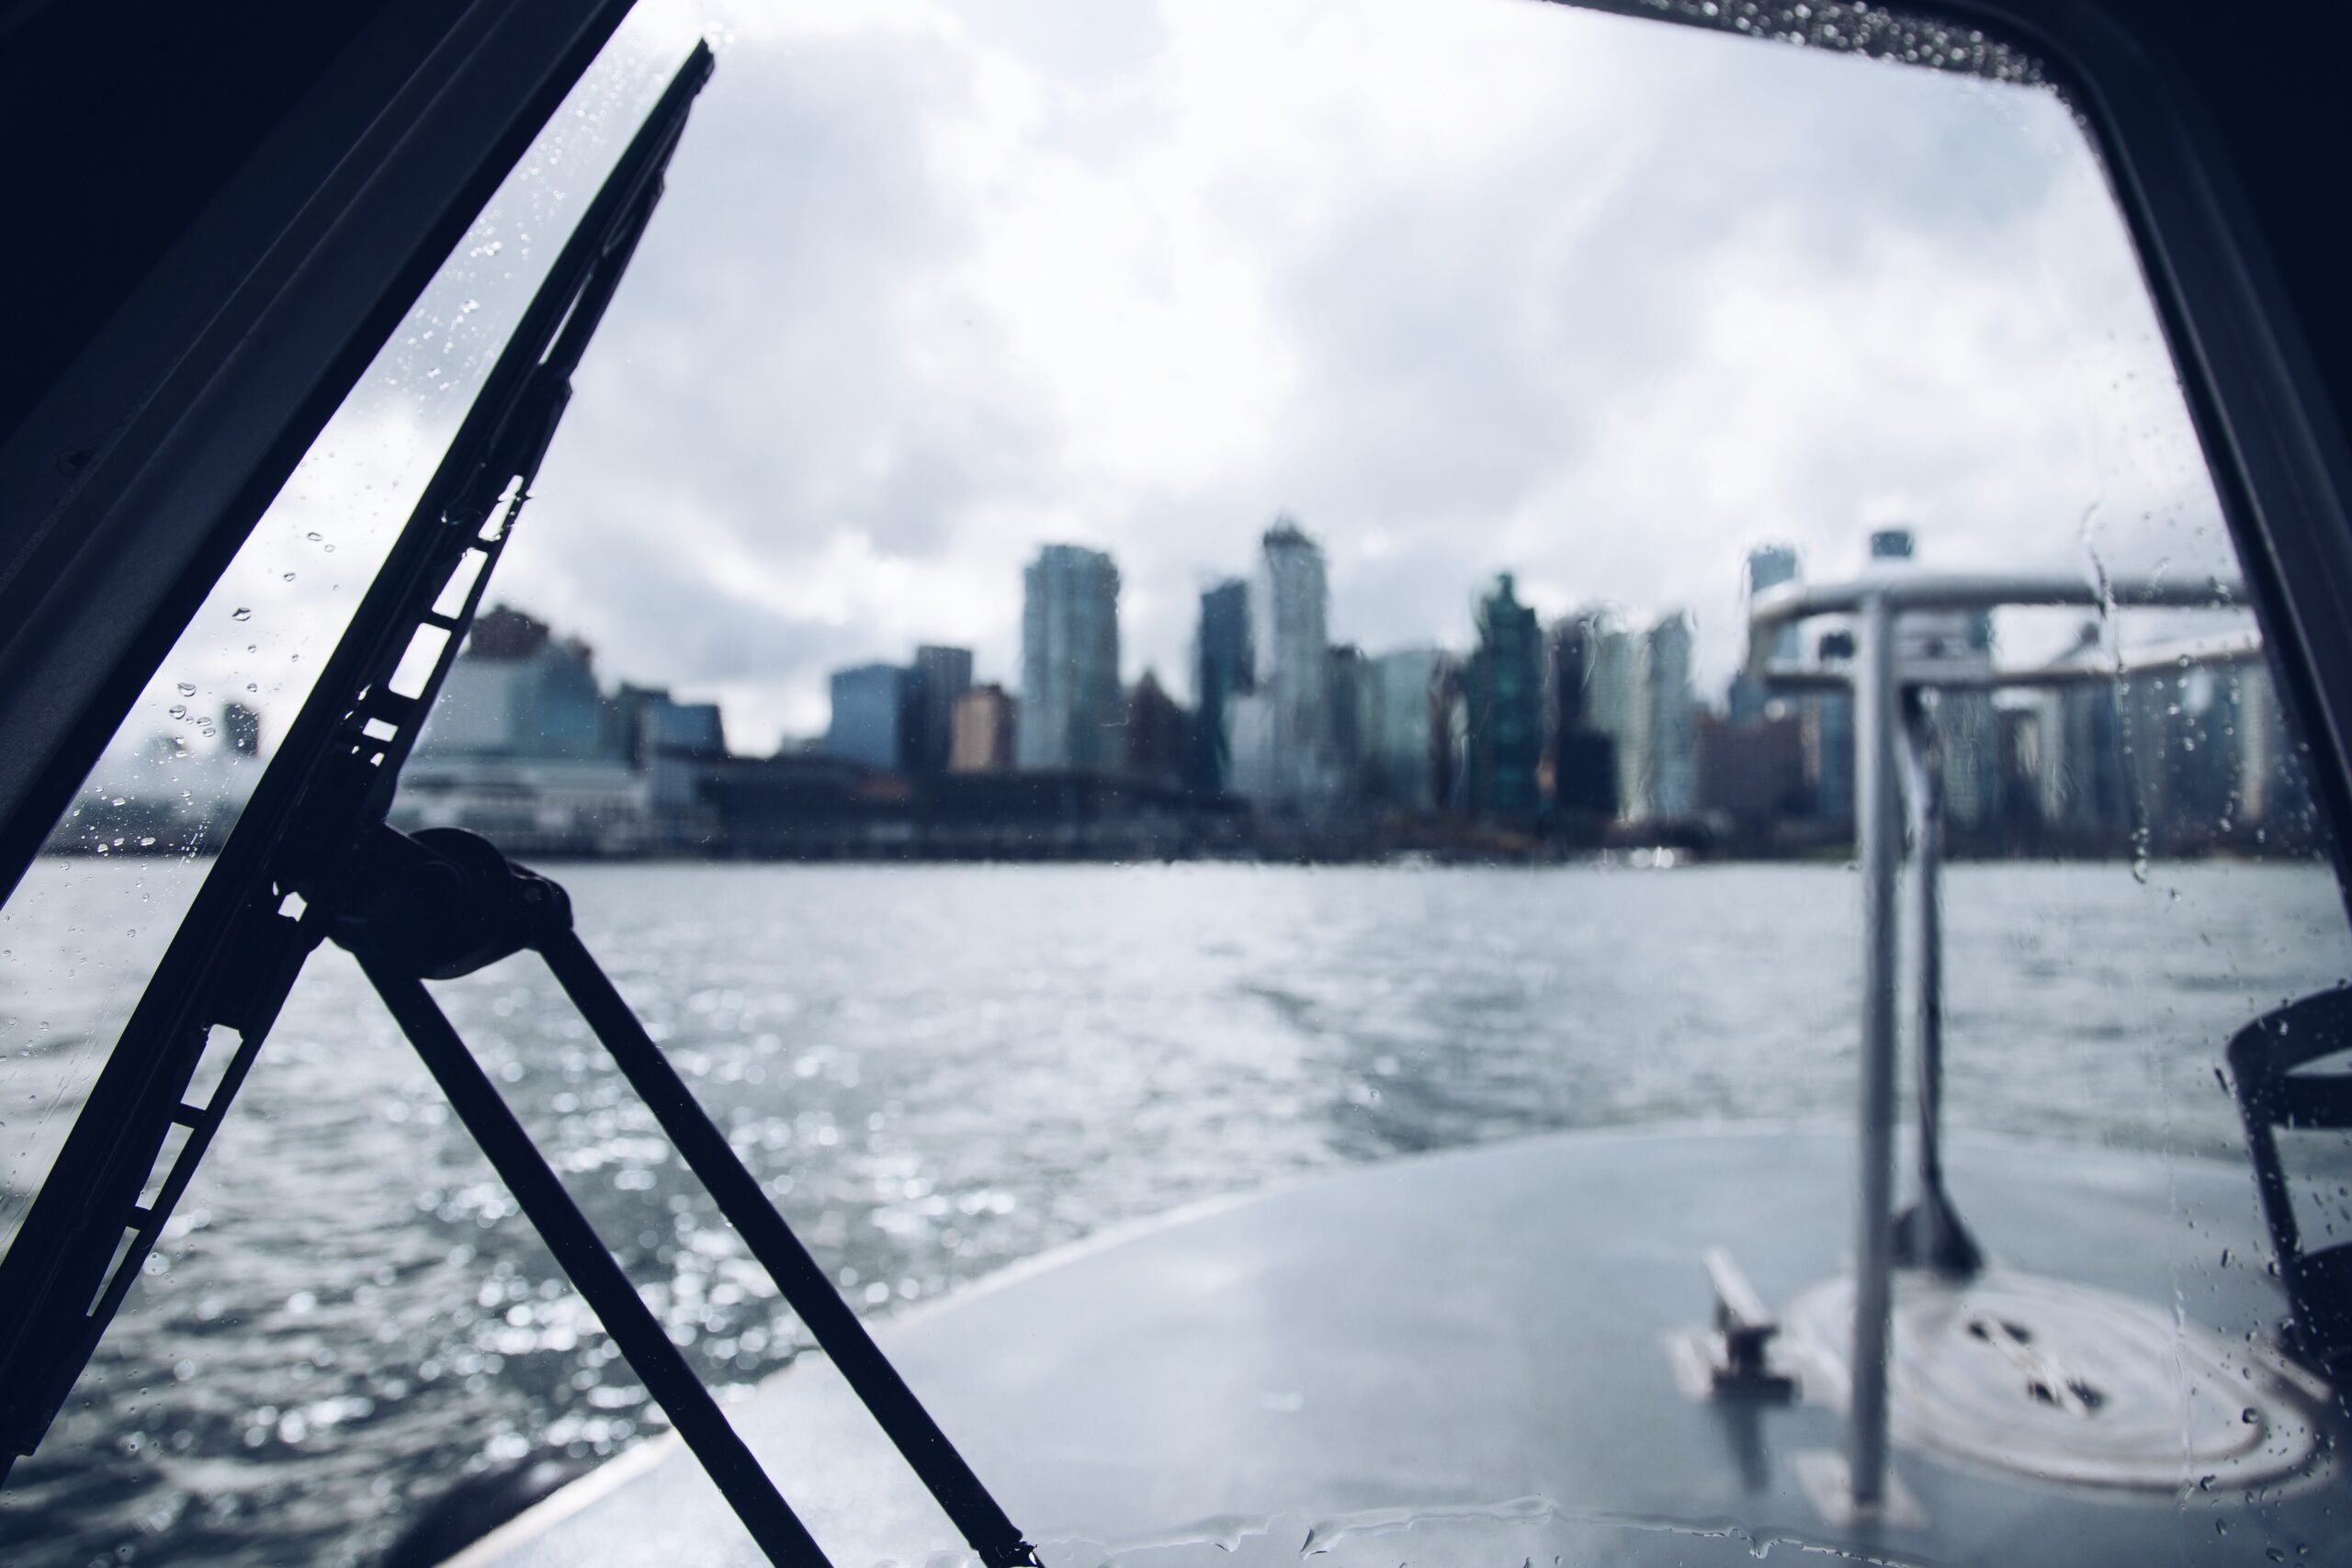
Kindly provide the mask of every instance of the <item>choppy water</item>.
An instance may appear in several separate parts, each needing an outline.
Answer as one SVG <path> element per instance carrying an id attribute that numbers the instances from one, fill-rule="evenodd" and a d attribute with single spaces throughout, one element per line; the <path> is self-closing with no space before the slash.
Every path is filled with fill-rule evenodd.
<path id="1" fill-rule="evenodd" d="M 1023 867 L 599 866 L 564 871 L 587 937 L 851 1298 L 880 1313 L 1115 1223 L 1320 1168 L 1559 1128 L 1673 1120 L 1845 1116 L 1852 1095 L 1856 885 L 1838 867 L 1731 866 L 1672 871 Z M 607 1453 L 650 1427 L 646 1404 L 345 957 L 315 960 L 173 1228 L 64 1417 L 0 1498 L 0 1552 L 10 1564 L 361 1562 L 461 1473 L 544 1449 Z M 2352 972 L 2352 948 L 2331 880 L 2309 867 L 2208 866 L 1959 867 L 1950 896 L 1950 1114 L 1958 1123 L 2134 1147 L 2229 1153 L 2236 1126 L 2212 1070 L 2228 1032 L 2261 1010 Z M 707 1377 L 745 1384 L 782 1367 L 802 1337 L 537 967 L 515 961 L 440 991 L 452 1015 Z M 197 870 L 175 865 L 45 863 L 0 923 L 0 1167 L 10 1224 L 56 1137 Z"/>

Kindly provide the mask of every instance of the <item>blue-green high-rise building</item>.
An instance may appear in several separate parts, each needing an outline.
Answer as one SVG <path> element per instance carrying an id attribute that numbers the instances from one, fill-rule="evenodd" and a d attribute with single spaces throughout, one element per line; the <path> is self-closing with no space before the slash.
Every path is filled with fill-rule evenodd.
<path id="1" fill-rule="evenodd" d="M 1532 820 L 1539 807 L 1537 772 L 1544 733 L 1541 634 L 1535 611 L 1518 603 L 1512 575 L 1503 572 L 1477 607 L 1477 645 L 1465 672 L 1468 807 L 1475 815 L 1500 820 Z"/>

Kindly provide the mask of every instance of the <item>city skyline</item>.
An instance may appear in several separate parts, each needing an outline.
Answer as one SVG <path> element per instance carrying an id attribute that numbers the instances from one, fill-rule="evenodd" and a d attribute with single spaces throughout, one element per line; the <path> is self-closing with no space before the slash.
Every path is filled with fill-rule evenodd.
<path id="1" fill-rule="evenodd" d="M 1043 843 L 1091 843 L 1114 853 L 1248 852 L 1264 832 L 1303 852 L 1365 852 L 1418 821 L 1457 846 L 1486 831 L 1576 850 L 1639 835 L 1742 852 L 1798 852 L 1834 845 L 1850 831 L 1854 762 L 1851 696 L 1841 689 L 1781 690 L 1737 674 L 1716 694 L 1693 680 L 1690 615 L 1678 608 L 1641 626 L 1598 606 L 1545 621 L 1500 571 L 1474 601 L 1469 645 L 1369 649 L 1331 639 L 1332 598 L 1319 540 L 1286 513 L 1265 527 L 1248 575 L 1222 579 L 1199 597 L 1190 708 L 1150 673 L 1119 681 L 1121 570 L 1107 553 L 1048 542 L 1022 570 L 1022 686 L 978 680 L 971 649 L 926 641 L 905 664 L 876 660 L 833 670 L 826 733 L 763 757 L 731 745 L 720 708 L 624 679 L 608 688 L 585 642 L 497 599 L 474 625 L 402 780 L 395 816 L 405 824 L 464 826 L 551 852 L 843 853 L 938 840 L 952 854 L 1033 856 Z M 2114 847 L 2130 835 L 2207 847 L 2307 812 L 2275 697 L 2261 670 L 2184 665 L 2181 672 L 2045 691 L 1931 693 L 1947 821 L 1962 840 L 2008 852 Z M 188 810 L 143 785 L 109 803 L 104 784 L 85 793 L 78 830 L 146 847 L 213 834 L 232 798 Z M 1908 632 L 1997 664 L 1992 612 L 1907 620 Z M 260 712 L 231 702 L 218 723 L 183 705 L 195 728 L 250 760 L 262 751 Z M 1748 548 L 1740 573 L 1752 593 L 1804 578 L 1802 553 L 1770 541 Z M 1920 536 L 1893 526 L 1871 530 L 1866 550 L 1881 570 L 1913 570 Z M 167 733 L 147 742 L 141 766 L 167 774 L 205 762 Z M 2108 637 L 2095 622 L 2078 622 L 2078 638 L 2053 662 L 2105 665 Z M 1833 662 L 1851 639 L 1833 623 L 1803 639 Z M 1776 635 L 1776 660 L 1807 653 Z"/>
<path id="2" fill-rule="evenodd" d="M 1189 724 L 1213 681 L 1220 682 L 1221 728 L 1187 734 L 1183 782 L 1289 809 L 1363 792 L 1333 749 L 1332 723 L 1349 729 L 1348 755 L 1368 762 L 1383 743 L 1382 683 L 1397 660 L 1474 684 L 1498 596 L 1525 619 L 1548 671 L 1557 669 L 1558 640 L 1574 629 L 1585 692 L 1571 720 L 1547 710 L 1540 741 L 1550 795 L 1571 768 L 1557 750 L 1562 728 L 1611 737 L 1610 795 L 1628 819 L 1697 816 L 1693 748 L 1702 718 L 1752 723 L 1770 711 L 1804 719 L 1804 766 L 1832 817 L 1848 811 L 1851 739 L 1837 700 L 1760 692 L 1737 670 L 1718 685 L 1695 674 L 1690 612 L 1672 606 L 1645 621 L 1606 603 L 1586 602 L 1555 617 L 1517 604 L 1515 574 L 1506 570 L 1463 594 L 1464 618 L 1442 639 L 1398 648 L 1336 642 L 1323 542 L 1286 512 L 1275 513 L 1243 576 L 1212 577 L 1201 596 L 1187 668 L 1163 678 L 1148 665 L 1130 682 L 1120 671 L 1122 572 L 1108 553 L 1063 543 L 1044 544 L 1022 572 L 1025 643 L 1014 680 L 991 679 L 968 648 L 922 642 L 905 664 L 880 659 L 831 671 L 827 722 L 811 735 L 783 738 L 775 751 L 820 750 L 871 767 L 930 775 L 948 771 L 963 695 L 979 690 L 996 705 L 974 720 L 1015 739 L 998 765 L 1029 771 L 1120 772 L 1119 733 L 1141 688 L 1159 700 L 1190 697 Z M 1950 804 L 1962 823 L 1984 817 L 1999 794 L 2004 715 L 2046 699 L 2012 694 L 2006 708 L 1982 694 L 1951 694 Z M 107 775 L 152 771 L 167 739 L 175 757 L 199 760 L 220 743 L 212 720 L 183 704 L 190 733 L 119 739 L 91 786 L 104 791 Z M 1737 573 L 1745 595 L 1805 576 L 1803 552 L 1782 541 L 1762 541 L 1745 550 Z M 1918 530 L 1885 525 L 1860 539 L 1862 558 L 1876 567 L 1918 559 Z M 551 628 L 495 597 L 475 639 L 484 647 L 512 637 L 516 622 L 547 643 Z M 1014 716 L 1043 678 L 1064 687 L 1057 739 Z M 460 664 L 435 729 L 444 738 L 469 719 L 470 661 Z M 578 704 L 597 702 L 588 644 L 566 637 Z M 254 755 L 264 721 L 255 707 L 230 703 L 245 755 Z M 1991 612 L 1971 615 L 1971 642 L 1990 653 L 1995 635 Z M 1351 691 L 1343 721 L 1330 717 L 1343 660 Z M 680 694 L 719 733 L 724 707 Z M 1476 761 L 1464 749 L 1455 788 L 1471 789 Z M 2059 657 L 2092 657 L 2104 643 L 2085 640 Z M 1775 637 L 1776 658 L 1792 657 L 1792 632 Z M 671 691 L 623 682 L 620 694 Z M 1069 674 L 1074 649 L 1085 672 Z M 756 742 L 735 754 L 765 754 Z"/>
<path id="3" fill-rule="evenodd" d="M 1368 649 L 1331 638 L 1332 601 L 1321 542 L 1286 512 L 1267 525 L 1247 575 L 1221 578 L 1201 594 L 1192 649 L 1193 707 L 1182 706 L 1148 671 L 1119 698 L 1111 685 L 1090 703 L 1098 750 L 1082 760 L 1061 739 L 978 751 L 945 772 L 1096 773 L 1179 785 L 1197 800 L 1237 800 L 1267 822 L 1321 836 L 1383 812 L 1531 828 L 1591 843 L 1609 828 L 1655 824 L 1753 840 L 1804 821 L 1833 836 L 1850 821 L 1854 784 L 1852 697 L 1840 690 L 1781 690 L 1739 672 L 1715 689 L 1694 679 L 1690 615 L 1678 607 L 1643 625 L 1592 604 L 1545 623 L 1504 570 L 1474 601 L 1469 645 Z M 2282 779 L 2276 705 L 2262 675 L 2223 670 L 2063 692 L 1951 690 L 1931 696 L 1948 820 L 1963 836 L 2106 840 L 2147 823 L 2173 834 L 2195 819 L 2223 832 L 2233 817 L 2257 817 Z M 1051 682 L 1046 723 L 1066 732 L 1080 663 L 1098 682 L 1118 640 L 1119 569 L 1106 554 L 1048 543 L 1024 570 L 1024 680 Z M 917 670 L 874 664 L 835 672 L 836 713 L 821 750 L 837 760 L 920 774 L 941 773 L 900 742 L 877 755 L 852 742 L 840 695 L 873 685 L 881 726 L 899 727 Z M 1750 595 L 1804 578 L 1801 551 L 1766 541 L 1746 550 L 1740 575 Z M 1773 636 L 1774 662 L 1833 660 L 1851 637 L 1834 623 Z M 1894 525 L 1869 530 L 1862 547 L 1876 570 L 1908 570 L 1921 564 L 1918 531 Z M 1934 630 L 1996 663 L 1995 615 L 1979 610 Z M 1021 735 L 1022 694 L 989 687 L 988 724 Z M 2049 664 L 2104 657 L 2105 633 L 2078 620 L 2075 641 Z M 952 657 L 968 679 L 968 651 L 927 648 L 917 656 Z"/>

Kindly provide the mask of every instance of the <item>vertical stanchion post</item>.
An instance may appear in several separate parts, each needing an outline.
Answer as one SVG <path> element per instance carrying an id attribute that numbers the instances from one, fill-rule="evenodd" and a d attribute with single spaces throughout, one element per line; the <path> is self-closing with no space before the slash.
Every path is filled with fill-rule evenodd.
<path id="1" fill-rule="evenodd" d="M 1862 886 L 1862 965 L 1854 1311 L 1847 1456 L 1850 1500 L 1858 1510 L 1874 1507 L 1883 1498 L 1886 1463 L 1887 1368 L 1893 1256 L 1892 1192 L 1896 1036 L 1896 889 L 1900 824 L 1897 808 L 1896 731 L 1899 721 L 1893 609 L 1882 594 L 1865 598 L 1858 614 L 1854 689 L 1856 750 L 1856 825 Z"/>
<path id="2" fill-rule="evenodd" d="M 1942 780 L 1934 747 L 1931 718 L 1916 694 L 1904 703 L 1905 799 L 1913 856 L 1914 955 L 1913 1023 L 1916 1069 L 1917 1192 L 1922 1260 L 1932 1263 L 1947 1257 L 1951 1245 L 1942 1190 L 1939 1145 L 1939 1106 L 1941 1074 L 1940 878 Z"/>

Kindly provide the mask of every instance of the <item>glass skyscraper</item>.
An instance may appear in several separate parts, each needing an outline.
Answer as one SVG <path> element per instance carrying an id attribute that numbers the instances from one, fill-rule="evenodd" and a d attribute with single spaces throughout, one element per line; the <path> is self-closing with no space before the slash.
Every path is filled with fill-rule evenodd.
<path id="1" fill-rule="evenodd" d="M 1329 592 L 1325 558 L 1320 547 L 1287 517 L 1280 517 L 1262 537 L 1261 556 L 1249 595 L 1255 689 L 1266 705 L 1266 760 L 1261 783 L 1273 805 L 1303 810 L 1318 809 L 1337 795 L 1340 784 L 1331 747 L 1328 621 Z"/>
<path id="2" fill-rule="evenodd" d="M 1637 773 L 1634 816 L 1639 818 L 1679 818 L 1690 817 L 1695 809 L 1692 743 L 1697 707 L 1691 675 L 1692 636 L 1688 615 L 1678 611 L 1654 624 L 1642 638 L 1634 719 Z"/>
<path id="3" fill-rule="evenodd" d="M 1121 730 L 1125 715 L 1125 694 L 1120 681 L 1117 604 L 1121 579 L 1110 555 L 1080 547 L 1060 544 L 1046 546 L 1025 570 L 1020 721 L 1017 731 L 1017 755 L 1021 769 L 1113 773 L 1123 766 Z"/>
<path id="4" fill-rule="evenodd" d="M 1502 819 L 1532 819 L 1539 806 L 1536 775 L 1544 732 L 1541 637 L 1535 612 L 1517 602 L 1512 576 L 1504 572 L 1476 609 L 1478 642 L 1466 672 L 1469 807 L 1477 815 Z"/>
<path id="5" fill-rule="evenodd" d="M 1230 713 L 1234 699 L 1251 691 L 1254 674 L 1248 583 L 1230 578 L 1203 592 L 1194 647 L 1193 693 L 1196 709 L 1186 777 L 1194 790 L 1213 796 L 1232 788 Z"/>

